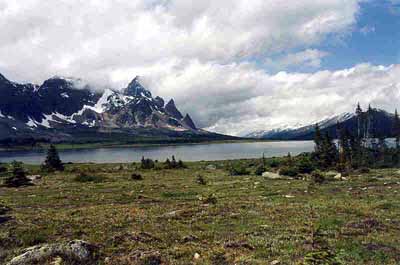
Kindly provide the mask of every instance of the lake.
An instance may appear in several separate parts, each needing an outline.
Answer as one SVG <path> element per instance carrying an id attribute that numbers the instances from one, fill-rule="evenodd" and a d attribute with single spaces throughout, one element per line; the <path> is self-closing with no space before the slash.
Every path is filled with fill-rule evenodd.
<path id="1" fill-rule="evenodd" d="M 59 154 L 63 162 L 84 163 L 88 162 L 97 163 L 126 163 L 140 160 L 142 156 L 163 161 L 168 157 L 175 155 L 176 159 L 180 159 L 184 161 L 196 161 L 207 160 L 205 161 L 262 157 L 263 152 L 266 157 L 281 156 L 287 155 L 290 152 L 293 156 L 305 152 L 313 151 L 314 143 L 311 141 L 281 141 L 279 142 L 253 142 L 196 144 L 159 146 L 125 147 L 86 149 L 59 150 Z M 0 152 L 0 162 L 10 162 L 14 160 L 23 162 L 29 164 L 40 164 L 44 161 L 46 154 L 45 150 L 39 151 L 6 151 Z"/>

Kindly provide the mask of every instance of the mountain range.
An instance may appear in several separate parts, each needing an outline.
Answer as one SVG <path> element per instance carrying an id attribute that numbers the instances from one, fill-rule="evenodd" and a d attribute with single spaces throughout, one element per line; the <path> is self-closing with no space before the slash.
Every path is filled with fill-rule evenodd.
<path id="1" fill-rule="evenodd" d="M 303 126 L 276 128 L 269 130 L 256 131 L 245 136 L 248 138 L 252 138 L 272 140 L 310 140 L 314 139 L 315 127 L 316 123 L 318 124 L 322 133 L 328 132 L 331 137 L 337 138 L 338 131 L 338 127 L 347 129 L 351 132 L 357 132 L 358 120 L 356 114 L 352 113 L 344 113 L 342 114 L 327 118 L 315 123 Z M 374 125 L 375 132 L 374 133 L 379 136 L 392 137 L 393 135 L 394 114 L 389 113 L 384 110 L 378 109 L 370 109 L 368 113 Z"/>
<path id="2" fill-rule="evenodd" d="M 205 139 L 223 139 L 232 137 L 209 132 L 198 128 L 189 114 L 183 115 L 176 106 L 173 98 L 165 104 L 164 98 L 155 96 L 140 83 L 140 77 L 135 77 L 128 86 L 120 90 L 106 89 L 100 92 L 83 83 L 81 79 L 66 78 L 56 76 L 45 81 L 42 85 L 30 84 L 20 84 L 10 81 L 0 74 L 0 141 L 6 142 L 21 141 L 28 139 L 38 141 L 63 142 L 76 142 L 129 139 L 154 138 L 171 139 L 176 138 Z"/>

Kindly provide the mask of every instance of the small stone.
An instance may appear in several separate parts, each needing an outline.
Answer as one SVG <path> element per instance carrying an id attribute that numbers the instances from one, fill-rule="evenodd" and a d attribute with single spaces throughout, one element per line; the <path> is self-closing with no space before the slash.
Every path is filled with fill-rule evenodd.
<path id="1" fill-rule="evenodd" d="M 280 175 L 276 173 L 269 172 L 265 172 L 261 175 L 264 177 L 271 179 L 282 179 L 285 178 Z"/>
<path id="2" fill-rule="evenodd" d="M 199 253 L 195 253 L 194 255 L 194 259 L 197 259 L 195 260 L 200 259 L 200 254 Z"/>
<path id="3" fill-rule="evenodd" d="M 270 263 L 272 265 L 276 265 L 280 264 L 280 261 L 279 260 L 275 260 Z"/>
<path id="4" fill-rule="evenodd" d="M 36 181 L 41 179 L 43 177 L 40 175 L 29 175 L 26 177 L 32 181 Z"/>

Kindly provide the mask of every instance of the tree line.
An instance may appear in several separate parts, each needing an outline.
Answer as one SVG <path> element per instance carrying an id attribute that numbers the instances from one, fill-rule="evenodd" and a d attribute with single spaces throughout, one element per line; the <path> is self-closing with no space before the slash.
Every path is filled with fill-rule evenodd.
<path id="1" fill-rule="evenodd" d="M 398 166 L 400 161 L 400 119 L 397 110 L 395 112 L 394 121 L 392 127 L 392 134 L 395 138 L 395 146 L 389 146 L 386 137 L 383 133 L 379 133 L 378 126 L 378 121 L 374 120 L 373 111 L 370 105 L 367 110 L 363 111 L 359 103 L 356 109 L 356 117 L 357 125 L 355 129 L 350 130 L 338 122 L 336 128 L 338 138 L 336 142 L 326 131 L 323 135 L 318 124 L 315 127 L 315 135 L 314 139 L 315 145 L 315 149 L 313 153 L 313 157 L 320 168 L 335 168 L 342 172 L 346 172 L 355 169 L 363 167 L 380 167 L 378 168 Z"/>

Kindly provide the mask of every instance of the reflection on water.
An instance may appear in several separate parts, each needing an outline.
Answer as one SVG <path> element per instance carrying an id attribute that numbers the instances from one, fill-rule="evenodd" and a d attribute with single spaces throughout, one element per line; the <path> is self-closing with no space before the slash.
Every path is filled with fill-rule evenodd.
<path id="1" fill-rule="evenodd" d="M 140 161 L 142 156 L 162 161 L 175 154 L 176 159 L 180 159 L 185 161 L 218 160 L 261 157 L 264 152 L 266 157 L 281 156 L 288 154 L 289 152 L 294 155 L 304 152 L 308 152 L 313 150 L 314 143 L 311 141 L 283 141 L 281 142 L 261 142 L 239 143 L 217 143 L 189 145 L 163 146 L 129 147 L 106 148 L 71 150 L 60 151 L 60 157 L 64 162 L 85 163 L 83 162 L 104 163 L 123 163 L 136 161 Z M 5 152 L 0 152 L 0 162 L 9 162 L 15 160 L 30 164 L 40 164 L 44 161 L 45 155 L 45 151 L 9 151 Z"/>

